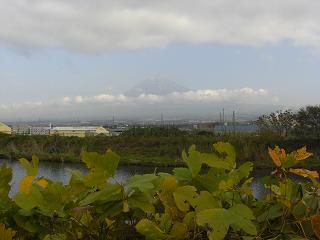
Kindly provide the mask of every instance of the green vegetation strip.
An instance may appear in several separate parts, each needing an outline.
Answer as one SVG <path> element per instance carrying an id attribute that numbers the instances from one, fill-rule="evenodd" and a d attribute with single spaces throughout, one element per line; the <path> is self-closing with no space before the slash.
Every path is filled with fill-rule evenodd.
<path id="1" fill-rule="evenodd" d="M 251 187 L 253 163 L 247 162 L 237 166 L 235 148 L 229 143 L 219 142 L 214 144 L 211 153 L 199 152 L 193 144 L 187 152 L 182 152 L 182 160 L 187 167 L 174 168 L 173 173 L 155 173 L 133 176 L 122 182 L 116 182 L 113 178 L 120 160 L 118 155 L 109 150 L 102 154 L 94 152 L 82 152 L 81 159 L 89 170 L 87 175 L 74 171 L 67 185 L 49 180 L 43 177 L 37 177 L 39 160 L 37 156 L 33 156 L 31 161 L 24 159 L 19 160 L 26 173 L 20 183 L 19 191 L 11 199 L 9 195 L 12 170 L 3 165 L 0 170 L 0 239 L 45 239 L 65 240 L 82 239 L 147 239 L 151 240 L 168 239 L 207 239 L 211 240 L 230 239 L 314 239 L 320 238 L 319 191 L 320 193 L 319 176 L 318 172 L 296 167 L 313 155 L 305 147 L 289 153 L 278 147 L 268 150 L 269 160 L 274 166 L 274 171 L 262 180 L 268 192 L 265 196 L 259 199 L 255 198 Z M 289 174 L 299 175 L 309 180 L 302 183 L 288 178 Z M 201 170 L 204 165 L 209 169 L 203 174 Z"/>

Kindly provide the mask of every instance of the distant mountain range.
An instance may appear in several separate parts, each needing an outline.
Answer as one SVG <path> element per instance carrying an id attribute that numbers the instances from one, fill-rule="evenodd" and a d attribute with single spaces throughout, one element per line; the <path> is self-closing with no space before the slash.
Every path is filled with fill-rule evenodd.
<path id="1" fill-rule="evenodd" d="M 173 81 L 158 79 L 154 78 L 156 79 L 147 79 L 141 82 L 129 90 L 124 93 L 125 96 L 132 97 L 137 97 L 141 95 L 141 94 L 152 95 L 158 95 L 160 96 L 167 95 L 174 92 L 185 92 L 191 89 L 189 89 Z"/>
<path id="2" fill-rule="evenodd" d="M 251 120 L 262 114 L 268 113 L 285 108 L 277 104 L 273 104 L 269 99 L 271 96 L 267 95 L 258 97 L 259 102 L 254 99 L 249 102 L 246 93 L 236 93 L 234 98 L 228 96 L 235 93 L 231 91 L 227 92 L 216 90 L 222 95 L 215 98 L 214 93 L 210 93 L 211 89 L 205 90 L 193 90 L 183 86 L 173 81 L 157 79 L 146 79 L 124 93 L 126 97 L 114 95 L 102 95 L 102 100 L 105 96 L 107 101 L 101 101 L 101 96 L 93 97 L 88 100 L 79 98 L 85 102 L 77 101 L 66 104 L 57 104 L 53 106 L 40 106 L 30 110 L 29 108 L 20 108 L 19 111 L 14 111 L 6 117 L 9 119 L 30 119 L 34 120 L 34 110 L 38 112 L 37 118 L 48 119 L 90 119 L 97 120 L 109 118 L 114 115 L 119 119 L 132 119 L 136 120 L 151 119 L 159 119 L 163 115 L 165 119 L 198 119 L 214 121 L 219 120 L 219 115 L 224 109 L 227 120 L 231 120 L 233 111 L 235 111 L 237 120 Z M 209 95 L 209 100 L 206 100 L 207 94 Z"/>

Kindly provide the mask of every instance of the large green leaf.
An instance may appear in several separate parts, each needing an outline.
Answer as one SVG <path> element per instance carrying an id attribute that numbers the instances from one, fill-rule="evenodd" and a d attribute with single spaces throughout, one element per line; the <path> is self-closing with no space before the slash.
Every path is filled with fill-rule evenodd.
<path id="1" fill-rule="evenodd" d="M 219 191 L 219 189 L 221 181 L 226 181 L 230 178 L 229 177 L 224 171 L 225 170 L 220 170 L 213 168 L 211 168 L 206 174 L 199 176 L 196 179 L 196 183 L 201 186 L 201 190 L 204 189 L 209 191 L 210 192 L 214 192 Z"/>
<path id="2" fill-rule="evenodd" d="M 58 182 L 54 182 L 49 184 L 46 188 L 41 190 L 42 198 L 43 199 L 38 205 L 38 206 L 43 215 L 50 216 L 59 215 L 57 216 L 63 217 L 67 214 L 64 211 L 64 209 L 65 205 L 74 200 L 70 197 L 72 196 L 69 192 L 67 187 L 65 187 L 62 183 Z"/>
<path id="3" fill-rule="evenodd" d="M 170 236 L 173 240 L 174 239 L 180 240 L 187 239 L 188 235 L 188 229 L 186 224 L 178 222 L 175 222 L 172 227 L 171 231 L 170 232 Z"/>
<path id="4" fill-rule="evenodd" d="M 31 186 L 30 189 L 29 193 L 18 192 L 13 199 L 16 204 L 21 208 L 24 210 L 25 210 L 29 211 L 37 206 L 38 206 L 43 202 L 43 198 L 37 186 Z"/>
<path id="5" fill-rule="evenodd" d="M 99 154 L 95 152 L 83 152 L 81 156 L 82 160 L 93 173 L 100 173 L 100 175 L 102 175 L 106 177 L 110 177 L 114 175 L 119 163 L 120 157 L 116 154 L 111 151 L 112 150 L 107 150 L 105 154 Z"/>
<path id="6" fill-rule="evenodd" d="M 232 219 L 231 224 L 241 229 L 250 235 L 257 235 L 257 232 L 256 227 L 253 223 L 252 220 L 256 219 L 255 218 L 251 209 L 245 205 L 243 204 L 236 204 L 227 211 L 232 215 Z"/>
<path id="7" fill-rule="evenodd" d="M 229 143 L 219 142 L 214 144 L 213 143 L 213 148 L 217 151 L 228 165 L 230 167 L 227 169 L 231 169 L 235 168 L 236 164 L 236 153 L 234 147 Z"/>
<path id="8" fill-rule="evenodd" d="M 175 202 L 179 210 L 185 212 L 189 211 L 190 207 L 190 205 L 198 195 L 196 192 L 197 189 L 193 186 L 181 186 L 183 187 L 178 187 L 174 193 L 173 194 Z"/>
<path id="9" fill-rule="evenodd" d="M 197 221 L 198 225 L 202 226 L 209 225 L 211 229 L 208 233 L 209 240 L 219 240 L 224 238 L 228 232 L 229 226 L 232 226 L 237 229 L 241 229 L 247 233 L 247 234 L 255 236 L 257 232 L 256 228 L 252 221 L 255 219 L 252 212 L 250 208 L 245 205 L 241 204 L 237 204 L 229 209 L 218 208 L 212 209 L 207 209 L 202 211 L 197 214 Z"/>
<path id="10" fill-rule="evenodd" d="M 167 239 L 168 235 L 163 232 L 155 223 L 147 219 L 142 219 L 136 226 L 137 231 L 141 234 L 145 236 L 146 240 L 156 240 Z"/>
<path id="11" fill-rule="evenodd" d="M 210 209 L 204 210 L 197 214 L 196 220 L 198 225 L 205 227 L 207 224 L 210 228 L 210 230 L 208 233 L 208 238 L 211 240 L 220 240 L 224 239 L 228 231 L 230 224 L 232 216 L 229 212 L 228 210 L 221 208 L 217 208 L 215 209 Z"/>
<path id="12" fill-rule="evenodd" d="M 257 216 L 257 221 L 260 222 L 264 222 L 268 220 L 272 220 L 277 218 L 281 216 L 282 216 L 283 212 L 282 208 L 283 208 L 281 204 L 277 203 L 277 204 L 272 205 L 267 208 L 258 218 Z"/>
<path id="13" fill-rule="evenodd" d="M 31 163 L 26 159 L 25 158 L 19 159 L 20 163 L 26 171 L 28 176 L 36 176 L 38 173 L 38 168 L 39 160 L 37 156 L 34 155 L 33 154 Z"/>
<path id="14" fill-rule="evenodd" d="M 173 172 L 176 177 L 178 181 L 183 182 L 188 182 L 192 181 L 192 174 L 188 168 L 175 168 L 173 171 Z"/>
<path id="15" fill-rule="evenodd" d="M 196 177 L 199 173 L 201 170 L 202 165 L 201 158 L 201 153 L 197 151 L 196 150 L 195 145 L 193 145 L 189 148 L 188 155 L 183 150 L 182 157 L 183 159 L 186 163 L 191 173 L 192 177 Z"/>
<path id="16" fill-rule="evenodd" d="M 153 183 L 153 181 L 157 179 L 158 178 L 156 175 L 152 174 L 145 174 L 143 175 L 136 175 L 127 179 L 126 182 L 126 187 L 127 187 L 129 192 L 135 188 L 140 190 L 142 192 L 146 192 L 154 188 L 155 187 Z"/>
<path id="17" fill-rule="evenodd" d="M 207 165 L 210 167 L 220 169 L 224 169 L 228 170 L 232 169 L 232 167 L 229 162 L 224 161 L 224 159 L 220 157 L 213 153 L 202 153 L 201 155 L 201 159 L 202 163 L 206 164 Z"/>
<path id="18" fill-rule="evenodd" d="M 89 194 L 86 198 L 79 202 L 80 206 L 84 206 L 89 205 L 94 203 L 97 204 L 101 204 L 112 201 L 120 200 L 121 198 L 122 186 L 118 184 L 108 184 L 106 188 L 100 191 L 93 192 Z"/>
<path id="19" fill-rule="evenodd" d="M 207 209 L 221 208 L 221 203 L 219 199 L 215 197 L 210 193 L 206 191 L 201 191 L 199 196 L 197 198 L 193 199 L 191 203 L 193 207 L 195 207 L 197 211 L 201 211 Z"/>
<path id="20" fill-rule="evenodd" d="M 151 196 L 145 193 L 139 192 L 135 192 L 133 195 L 132 194 L 128 200 L 129 202 L 129 207 L 133 209 L 138 208 L 140 209 L 146 213 L 154 213 L 155 209 L 153 204 L 152 203 L 153 200 Z"/>

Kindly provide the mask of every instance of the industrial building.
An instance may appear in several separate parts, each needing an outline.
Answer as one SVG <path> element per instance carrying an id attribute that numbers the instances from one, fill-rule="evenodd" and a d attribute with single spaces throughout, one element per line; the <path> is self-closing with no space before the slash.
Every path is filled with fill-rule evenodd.
<path id="1" fill-rule="evenodd" d="M 12 134 L 17 135 L 50 135 L 50 127 L 45 127 L 39 126 L 41 127 L 33 126 L 23 125 L 19 125 L 17 126 L 12 126 Z"/>
<path id="2" fill-rule="evenodd" d="M 110 133 L 106 128 L 97 126 L 98 127 L 92 126 L 83 126 L 78 127 L 54 127 L 50 129 L 50 135 L 55 135 L 69 137 L 78 137 L 95 136 L 102 135 L 106 136 L 110 136 Z"/>
<path id="3" fill-rule="evenodd" d="M 49 127 L 31 127 L 30 130 L 30 135 L 50 135 L 51 128 Z"/>
<path id="4" fill-rule="evenodd" d="M 17 135 L 30 135 L 30 132 L 31 126 L 25 125 L 14 125 L 16 126 L 12 126 L 12 134 Z"/>
<path id="5" fill-rule="evenodd" d="M 8 126 L 5 124 L 0 122 L 0 134 L 11 134 L 12 133 L 12 129 Z"/>

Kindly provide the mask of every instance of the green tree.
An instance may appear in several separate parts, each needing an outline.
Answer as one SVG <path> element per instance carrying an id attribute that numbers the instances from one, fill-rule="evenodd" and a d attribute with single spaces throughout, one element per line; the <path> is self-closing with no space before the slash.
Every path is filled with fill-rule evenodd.
<path id="1" fill-rule="evenodd" d="M 316 105 L 318 106 L 308 106 L 304 108 L 301 108 L 295 115 L 296 126 L 295 129 L 296 134 L 300 135 L 307 137 L 315 137 L 319 139 L 320 137 L 320 105 Z"/>
<path id="2" fill-rule="evenodd" d="M 280 111 L 274 112 L 268 115 L 263 115 L 258 118 L 256 122 L 256 123 L 259 128 L 260 132 L 264 132 L 268 131 L 273 132 L 281 136 L 287 137 L 290 132 L 291 132 L 295 125 L 295 117 L 294 113 L 290 110 L 286 110 L 284 111 Z"/>

